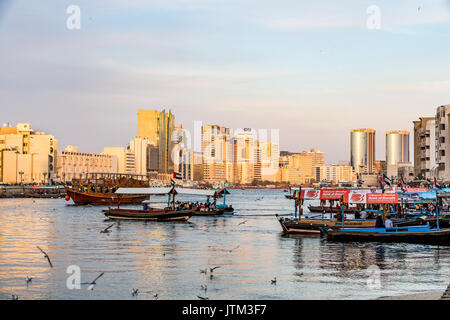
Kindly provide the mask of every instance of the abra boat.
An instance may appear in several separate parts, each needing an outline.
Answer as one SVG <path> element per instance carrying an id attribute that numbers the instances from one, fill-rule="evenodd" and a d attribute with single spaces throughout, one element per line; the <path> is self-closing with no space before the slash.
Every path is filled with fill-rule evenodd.
<path id="1" fill-rule="evenodd" d="M 342 209 L 340 207 L 336 206 L 331 207 L 329 206 L 315 206 L 309 205 L 308 208 L 310 212 L 315 213 L 320 213 L 324 211 L 325 209 L 325 213 L 337 213 L 342 211 Z M 353 214 L 359 211 L 357 208 L 352 208 L 345 208 L 344 211 L 345 214 Z"/>
<path id="2" fill-rule="evenodd" d="M 390 229 L 380 228 L 361 229 L 359 228 L 346 228 L 338 230 L 333 230 L 327 231 L 327 240 L 342 241 L 364 241 L 387 242 L 403 242 L 429 244 L 441 244 L 450 245 L 450 228 L 442 229 L 431 229 L 429 223 L 425 226 L 420 226 L 398 227 Z"/>
<path id="3" fill-rule="evenodd" d="M 337 220 L 325 219 L 316 219 L 308 218 L 299 220 L 297 219 L 292 219 L 281 217 L 276 213 L 276 218 L 277 218 L 285 234 L 310 234 L 319 235 L 321 232 L 321 228 L 341 228 L 342 222 Z M 346 227 L 373 228 L 375 225 L 375 220 L 373 219 L 368 220 L 356 219 L 351 219 L 344 222 Z"/>
<path id="4" fill-rule="evenodd" d="M 340 230 L 330 230 L 322 229 L 323 233 L 327 235 L 327 240 L 346 241 L 370 241 L 393 242 L 425 243 L 430 244 L 441 244 L 450 245 L 450 229 L 440 229 L 439 222 L 439 206 L 437 202 L 436 209 L 436 228 L 432 229 L 429 222 L 424 226 L 408 226 L 388 228 L 347 228 L 343 225 Z M 386 193 L 375 195 L 367 194 L 363 194 L 357 191 L 352 191 L 344 196 L 344 202 L 349 203 L 363 203 L 382 204 L 384 208 L 383 212 L 386 212 L 386 205 L 398 204 L 398 194 L 394 193 Z"/>
<path id="5" fill-rule="evenodd" d="M 111 219 L 132 220 L 157 221 L 187 221 L 193 214 L 195 210 L 187 210 L 153 209 L 141 210 L 113 208 L 108 209 L 103 211 L 106 217 Z"/>

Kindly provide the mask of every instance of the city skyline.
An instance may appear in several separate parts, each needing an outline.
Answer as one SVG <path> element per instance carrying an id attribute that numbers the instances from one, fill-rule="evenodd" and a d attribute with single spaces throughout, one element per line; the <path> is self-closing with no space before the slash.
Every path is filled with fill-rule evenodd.
<path id="1" fill-rule="evenodd" d="M 450 7 L 447 1 L 400 1 L 393 4 L 383 0 L 375 3 L 380 9 L 381 25 L 379 30 L 367 29 L 369 1 L 312 4 L 286 1 L 277 6 L 269 2 L 219 3 L 212 1 L 193 1 L 188 5 L 177 0 L 170 3 L 116 0 L 103 4 L 78 1 L 82 19 L 80 30 L 67 30 L 66 25 L 68 1 L 31 3 L 23 1 L 9 1 L 3 6 L 0 24 L 0 66 L 5 73 L 0 82 L 0 97 L 3 122 L 32 122 L 36 130 L 48 132 L 57 136 L 62 145 L 75 144 L 87 152 L 100 152 L 106 145 L 125 145 L 135 134 L 137 109 L 171 109 L 186 129 L 191 130 L 195 120 L 231 128 L 280 129 L 280 149 L 298 152 L 316 147 L 325 152 L 329 163 L 348 159 L 349 130 L 355 128 L 374 128 L 378 133 L 393 130 L 413 130 L 412 121 L 423 116 L 432 116 L 436 107 L 449 103 L 450 71 L 446 54 L 449 45 Z M 385 139 L 376 139 L 376 159 L 384 159 Z M 91 138 L 92 128 L 96 129 L 97 140 Z"/>

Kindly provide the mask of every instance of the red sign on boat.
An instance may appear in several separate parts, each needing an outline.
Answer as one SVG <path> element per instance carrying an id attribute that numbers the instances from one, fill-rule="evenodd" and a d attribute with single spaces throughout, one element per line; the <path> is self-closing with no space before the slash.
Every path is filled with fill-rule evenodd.
<path id="1" fill-rule="evenodd" d="M 398 194 L 394 193 L 361 193 L 357 191 L 351 191 L 344 196 L 344 201 L 348 203 L 363 204 L 385 204 L 398 203 Z"/>

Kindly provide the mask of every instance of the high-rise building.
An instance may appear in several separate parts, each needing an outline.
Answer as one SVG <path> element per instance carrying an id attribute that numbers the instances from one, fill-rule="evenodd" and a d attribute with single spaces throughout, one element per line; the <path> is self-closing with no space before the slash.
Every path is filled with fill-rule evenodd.
<path id="1" fill-rule="evenodd" d="M 435 176 L 432 170 L 436 167 L 435 140 L 435 117 L 420 117 L 418 121 L 413 121 L 414 127 L 414 171 L 415 175 L 423 179 L 430 179 Z"/>
<path id="2" fill-rule="evenodd" d="M 201 140 L 202 144 L 203 164 L 203 180 L 210 182 L 223 182 L 227 180 L 227 176 L 230 176 L 233 169 L 233 165 L 229 166 L 229 164 L 233 164 L 234 150 L 232 130 L 228 128 L 215 125 L 202 126 L 202 136 Z"/>
<path id="3" fill-rule="evenodd" d="M 152 144 L 158 148 L 158 172 L 163 173 L 169 173 L 173 172 L 173 162 L 172 157 L 173 141 L 172 136 L 175 126 L 174 124 L 175 118 L 169 109 L 168 113 L 164 110 L 160 111 L 154 110 L 138 110 L 138 136 L 149 139 Z"/>
<path id="4" fill-rule="evenodd" d="M 125 174 L 136 174 L 135 165 L 135 156 L 134 152 L 130 151 L 130 150 L 123 147 L 105 147 L 102 154 L 113 156 L 117 158 L 117 172 Z"/>
<path id="5" fill-rule="evenodd" d="M 350 132 L 350 162 L 353 169 L 356 173 L 371 173 L 373 172 L 375 157 L 375 135 L 376 131 L 372 129 L 352 129 Z"/>
<path id="6" fill-rule="evenodd" d="M 405 163 L 409 162 L 409 131 L 387 131 L 386 134 L 386 173 L 388 177 L 398 177 L 398 163 L 400 162 Z"/>
<path id="7" fill-rule="evenodd" d="M 386 165 L 395 165 L 399 162 L 409 162 L 409 137 L 410 133 L 407 131 L 386 131 Z"/>
<path id="8" fill-rule="evenodd" d="M 279 151 L 279 145 L 271 141 L 265 142 L 260 142 L 261 164 L 261 179 L 265 181 L 275 181 L 278 173 L 279 167 L 279 158 L 280 160 Z"/>
<path id="9" fill-rule="evenodd" d="M 241 184 L 248 184 L 257 181 L 261 180 L 261 158 L 259 150 L 259 143 L 257 139 L 256 131 L 250 128 L 245 128 L 235 133 L 236 147 L 236 162 L 238 179 Z"/>
<path id="10" fill-rule="evenodd" d="M 449 128 L 450 122 L 450 104 L 438 107 L 436 112 L 435 129 L 435 152 L 437 168 L 436 172 L 437 178 L 442 180 L 445 182 L 450 182 L 450 132 Z"/>

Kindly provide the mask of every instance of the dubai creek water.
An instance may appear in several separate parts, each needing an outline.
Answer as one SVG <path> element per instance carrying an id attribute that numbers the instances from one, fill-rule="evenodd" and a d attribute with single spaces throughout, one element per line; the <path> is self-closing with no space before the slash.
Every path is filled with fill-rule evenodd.
<path id="1" fill-rule="evenodd" d="M 187 223 L 126 221 L 115 222 L 109 234 L 100 232 L 112 223 L 100 211 L 106 207 L 92 206 L 74 206 L 62 199 L 0 199 L 0 299 L 11 299 L 12 293 L 21 299 L 153 299 L 156 292 L 159 299 L 195 299 L 199 296 L 215 299 L 375 299 L 379 297 L 411 294 L 434 290 L 446 290 L 450 277 L 450 247 L 408 244 L 350 243 L 331 242 L 319 236 L 284 236 L 275 214 L 293 214 L 293 201 L 285 198 L 283 190 L 232 190 L 226 201 L 236 208 L 235 215 L 216 217 L 192 217 Z M 81 283 L 90 282 L 103 272 L 92 291 L 82 284 L 80 289 L 71 289 L 66 284 L 76 268 L 80 270 Z M 167 199 L 159 196 L 151 199 L 155 206 L 163 206 Z M 177 200 L 205 201 L 199 197 L 179 196 Z M 38 246 L 48 253 L 54 268 L 51 268 Z M 209 268 L 206 274 L 199 270 L 217 266 L 211 279 Z M 133 287 L 144 293 L 136 296 L 130 295 Z M 33 278 L 29 284 L 25 281 L 27 276 Z M 201 289 L 202 284 L 207 286 L 206 292 Z M 275 276 L 277 280 L 276 284 L 270 283 Z"/>

